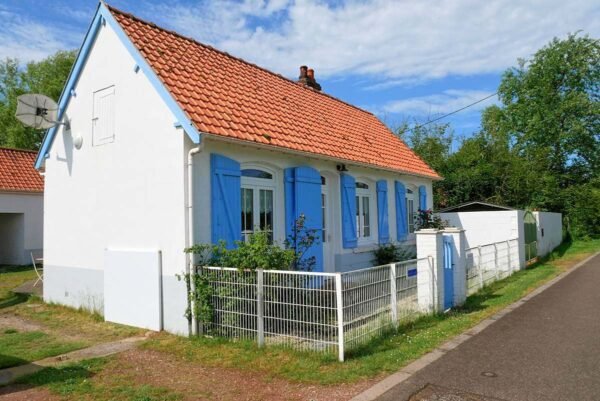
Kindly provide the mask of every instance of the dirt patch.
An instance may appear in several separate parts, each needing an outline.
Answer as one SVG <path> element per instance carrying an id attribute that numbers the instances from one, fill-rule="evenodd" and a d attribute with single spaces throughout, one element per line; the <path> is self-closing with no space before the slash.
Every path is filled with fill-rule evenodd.
<path id="1" fill-rule="evenodd" d="M 60 397 L 53 395 L 46 389 L 40 388 L 36 388 L 26 385 L 9 385 L 11 386 L 0 387 L 0 400 L 5 401 L 56 401 L 60 400 Z"/>
<path id="2" fill-rule="evenodd" d="M 126 378 L 133 384 L 165 388 L 176 393 L 184 394 L 184 400 L 227 400 L 246 401 L 263 400 L 267 401 L 294 400 L 321 400 L 326 401 L 347 400 L 372 385 L 374 380 L 334 386 L 313 385 L 289 382 L 282 379 L 271 378 L 259 373 L 244 372 L 233 369 L 211 368 L 195 363 L 184 362 L 170 355 L 155 351 L 134 349 L 121 354 L 92 379 L 102 381 L 109 385 L 113 377 Z"/>
<path id="3" fill-rule="evenodd" d="M 14 329 L 21 332 L 30 331 L 43 331 L 43 326 L 34 322 L 24 319 L 21 317 L 11 314 L 0 314 L 0 333 L 7 329 Z"/>

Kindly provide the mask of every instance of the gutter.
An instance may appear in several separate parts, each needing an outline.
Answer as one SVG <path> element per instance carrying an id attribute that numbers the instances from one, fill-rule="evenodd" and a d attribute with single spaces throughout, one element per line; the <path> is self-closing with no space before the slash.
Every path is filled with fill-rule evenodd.
<path id="1" fill-rule="evenodd" d="M 186 248 L 193 246 L 195 242 L 194 233 L 194 211 L 193 207 L 194 203 L 194 187 L 193 185 L 194 155 L 201 153 L 204 148 L 204 141 L 202 141 L 202 137 L 200 137 L 200 143 L 195 147 L 189 150 L 187 157 L 187 199 L 186 203 L 187 215 L 187 239 Z M 190 276 L 194 270 L 194 258 L 192 254 L 187 254 L 186 269 L 186 274 L 189 278 L 192 292 L 194 290 L 192 277 Z M 190 336 L 198 332 L 198 326 L 192 313 L 192 319 L 188 323 L 188 335 Z M 190 305 L 190 313 L 193 309 L 193 305 Z"/>

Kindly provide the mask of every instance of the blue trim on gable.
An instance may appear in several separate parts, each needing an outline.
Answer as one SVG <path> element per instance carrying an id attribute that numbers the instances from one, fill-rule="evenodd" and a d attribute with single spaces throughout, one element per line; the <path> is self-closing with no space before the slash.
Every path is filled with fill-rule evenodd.
<path id="1" fill-rule="evenodd" d="M 181 124 L 186 133 L 194 143 L 198 144 L 201 140 L 201 135 L 189 118 L 173 97 L 160 79 L 126 34 L 104 3 L 100 4 L 100 12 L 132 56 L 137 64 L 148 79 L 161 98 L 167 105 L 176 118 Z"/>
<path id="2" fill-rule="evenodd" d="M 80 49 L 76 60 L 71 70 L 66 84 L 61 93 L 58 104 L 59 108 L 57 118 L 60 122 L 62 118 L 70 99 L 75 93 L 75 87 L 82 69 L 86 62 L 90 51 L 95 40 L 99 28 L 101 24 L 102 16 L 100 12 L 100 8 L 102 4 L 99 4 L 97 11 L 85 37 L 82 45 Z M 45 135 L 42 144 L 35 161 L 35 168 L 39 170 L 43 161 L 47 156 L 57 130 L 57 125 L 48 130 Z"/>
<path id="3" fill-rule="evenodd" d="M 176 118 L 192 141 L 197 144 L 201 142 L 201 135 L 183 110 L 175 100 L 151 67 L 132 42 L 103 2 L 100 2 L 92 23 L 87 33 L 74 65 L 59 100 L 58 120 L 61 120 L 70 99 L 68 95 L 75 87 L 94 43 L 100 26 L 108 23 L 154 88 Z M 54 127 L 47 131 L 35 163 L 35 168 L 40 170 L 43 159 L 47 157 L 58 127 Z"/>

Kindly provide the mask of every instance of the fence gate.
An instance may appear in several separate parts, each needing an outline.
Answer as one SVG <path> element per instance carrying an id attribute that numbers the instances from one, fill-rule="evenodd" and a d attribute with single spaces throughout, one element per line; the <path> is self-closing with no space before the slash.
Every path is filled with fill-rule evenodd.
<path id="1" fill-rule="evenodd" d="M 444 261 L 443 265 L 444 269 L 444 310 L 450 309 L 453 305 L 454 291 L 454 277 L 453 270 L 454 266 L 453 259 L 453 242 L 451 236 L 443 236 L 443 243 Z"/>

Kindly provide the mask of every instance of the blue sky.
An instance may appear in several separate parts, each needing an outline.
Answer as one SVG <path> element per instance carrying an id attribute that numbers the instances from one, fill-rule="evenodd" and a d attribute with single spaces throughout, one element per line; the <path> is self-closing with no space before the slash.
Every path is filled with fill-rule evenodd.
<path id="1" fill-rule="evenodd" d="M 600 2 L 592 0 L 528 0 L 406 0 L 292 1 L 288 0 L 204 1 L 178 0 L 111 0 L 109 4 L 260 65 L 291 78 L 297 78 L 299 65 L 305 64 L 315 69 L 315 74 L 324 91 L 375 113 L 393 128 L 405 120 L 423 122 L 459 108 L 494 93 L 505 69 L 516 64 L 518 58 L 530 58 L 535 51 L 556 36 L 563 37 L 572 32 L 582 31 L 596 38 L 600 37 Z M 97 5 L 97 0 L 4 0 L 0 5 L 0 58 L 17 57 L 23 62 L 41 59 L 57 50 L 78 48 Z M 494 97 L 443 121 L 450 122 L 458 136 L 467 136 L 479 129 L 481 109 L 497 101 Z"/>

